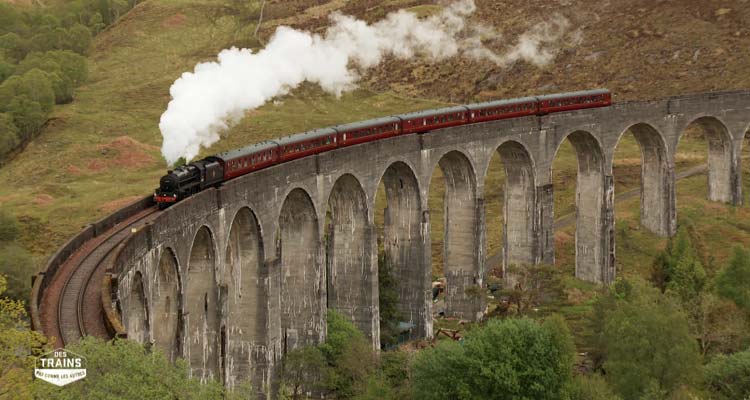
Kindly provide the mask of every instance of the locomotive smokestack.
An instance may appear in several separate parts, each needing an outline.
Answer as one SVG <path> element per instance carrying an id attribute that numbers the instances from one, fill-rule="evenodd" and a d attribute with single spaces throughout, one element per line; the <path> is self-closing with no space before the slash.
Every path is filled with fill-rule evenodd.
<path id="1" fill-rule="evenodd" d="M 323 35 L 300 31 L 284 26 L 278 28 L 264 49 L 257 51 L 233 48 L 220 51 L 217 61 L 197 64 L 193 72 L 185 72 L 170 88 L 171 100 L 166 111 L 162 114 L 159 126 L 163 137 L 162 154 L 170 166 L 182 156 L 188 161 L 197 155 L 201 147 L 207 147 L 219 140 L 219 134 L 241 118 L 245 111 L 259 107 L 271 98 L 285 94 L 305 81 L 319 84 L 326 91 L 339 97 L 343 91 L 354 89 L 360 73 L 379 64 L 385 56 L 407 59 L 417 56 L 436 61 L 459 55 L 491 61 L 502 68 L 522 59 L 535 65 L 544 65 L 554 58 L 556 47 L 568 30 L 569 22 L 561 16 L 535 26 L 514 40 L 499 40 L 500 34 L 494 30 L 466 20 L 477 10 L 473 0 L 459 0 L 448 5 L 438 14 L 420 20 L 415 14 L 404 10 L 389 14 L 382 20 L 372 24 L 338 13 L 330 15 L 332 24 Z M 484 45 L 488 39 L 500 44 L 499 51 Z"/>

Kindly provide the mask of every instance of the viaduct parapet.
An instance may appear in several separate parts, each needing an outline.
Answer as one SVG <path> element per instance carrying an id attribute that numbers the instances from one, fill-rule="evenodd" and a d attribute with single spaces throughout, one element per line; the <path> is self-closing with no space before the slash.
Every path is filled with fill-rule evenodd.
<path id="1" fill-rule="evenodd" d="M 482 316 L 485 305 L 467 289 L 485 287 L 486 221 L 484 204 L 485 178 L 491 158 L 498 151 L 505 165 L 503 266 L 554 262 L 552 162 L 563 140 L 570 139 L 578 158 L 576 209 L 576 278 L 605 284 L 615 279 L 615 250 L 613 156 L 619 139 L 630 129 L 642 151 L 641 224 L 659 236 L 670 236 L 676 231 L 675 154 L 681 136 L 690 124 L 698 124 L 707 135 L 709 199 L 736 205 L 741 204 L 740 153 L 750 122 L 750 91 L 690 95 L 654 101 L 619 103 L 610 107 L 468 125 L 347 147 L 272 167 L 238 178 L 172 206 L 122 245 L 114 263 L 117 302 L 128 337 L 155 345 L 170 356 L 188 359 L 192 376 L 221 378 L 229 387 L 249 378 L 257 390 L 269 396 L 275 368 L 285 352 L 299 346 L 321 343 L 326 337 L 326 311 L 333 308 L 347 316 L 379 347 L 378 236 L 399 286 L 399 308 L 405 321 L 414 324 L 413 338 L 432 336 L 429 183 L 438 165 L 446 180 L 444 258 L 447 282 L 446 314 L 474 321 Z M 385 231 L 379 234 L 375 224 L 375 196 L 381 181 L 386 188 Z"/>

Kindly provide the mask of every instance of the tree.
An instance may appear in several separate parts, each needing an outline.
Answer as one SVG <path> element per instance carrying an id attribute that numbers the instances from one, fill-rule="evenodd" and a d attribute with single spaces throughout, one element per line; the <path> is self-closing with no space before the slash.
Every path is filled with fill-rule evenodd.
<path id="1" fill-rule="evenodd" d="M 370 341 L 345 317 L 334 310 L 329 309 L 327 315 L 327 331 L 326 342 L 316 347 L 305 347 L 291 351 L 287 355 L 283 363 L 282 384 L 286 391 L 286 396 L 293 398 L 300 398 L 305 392 L 323 390 L 339 398 L 351 398 L 367 389 L 369 377 L 376 367 L 376 358 Z"/>
<path id="2" fill-rule="evenodd" d="M 507 295 L 510 303 L 516 305 L 516 311 L 518 315 L 524 315 L 534 308 L 557 299 L 562 295 L 563 287 L 561 278 L 557 269 L 549 265 L 540 264 L 538 265 L 522 265 L 518 266 L 512 265 L 507 268 L 508 280 L 513 287 L 503 290 L 503 294 Z"/>
<path id="3" fill-rule="evenodd" d="M 178 360 L 174 365 L 159 350 L 149 351 L 142 345 L 134 341 L 117 339 L 108 343 L 94 337 L 88 336 L 78 343 L 65 347 L 70 351 L 86 358 L 87 378 L 68 386 L 64 390 L 40 380 L 35 381 L 35 398 L 54 399 L 80 399 L 84 398 L 97 399 L 127 398 L 132 399 L 216 399 L 232 398 L 234 394 L 225 390 L 220 383 L 213 380 L 201 385 L 200 380 L 188 377 L 187 365 L 184 360 Z"/>
<path id="4" fill-rule="evenodd" d="M 88 73 L 86 58 L 69 50 L 59 50 L 44 53 L 44 56 L 53 60 L 59 65 L 63 74 L 71 80 L 72 84 L 76 86 L 86 81 Z"/>
<path id="5" fill-rule="evenodd" d="M 10 77 L 0 85 L 0 111 L 9 111 L 9 105 L 15 97 L 24 96 L 33 102 L 37 103 L 43 113 L 48 114 L 51 110 L 54 103 L 55 95 L 53 88 L 45 72 L 37 68 L 34 68 L 20 75 Z M 3 107 L 4 103 L 7 106 Z"/>
<path id="6" fill-rule="evenodd" d="M 29 289 L 31 281 L 31 277 L 36 270 L 29 253 L 23 248 L 15 243 L 0 245 L 0 273 L 5 275 L 7 283 L 7 288 L 5 296 L 15 300 L 28 300 Z"/>
<path id="7" fill-rule="evenodd" d="M 701 367 L 701 360 L 696 343 L 690 331 L 686 315 L 672 298 L 645 284 L 631 285 L 629 293 L 611 303 L 612 308 L 605 316 L 601 341 L 604 345 L 604 368 L 608 380 L 614 389 L 627 400 L 638 399 L 652 389 L 672 393 L 682 385 L 689 385 L 697 380 Z"/>
<path id="8" fill-rule="evenodd" d="M 98 10 L 99 14 L 103 17 L 103 22 L 105 26 L 111 24 L 113 20 L 112 15 L 111 8 L 109 0 L 98 0 Z"/>
<path id="9" fill-rule="evenodd" d="M 418 353 L 413 366 L 413 394 L 416 399 L 558 399 L 566 397 L 571 378 L 573 356 L 570 335 L 562 319 L 552 318 L 543 324 L 524 318 L 520 319 L 490 320 L 485 326 L 469 332 L 463 344 L 451 341 L 440 342 L 435 348 Z"/>
<path id="10" fill-rule="evenodd" d="M 12 115 L 7 113 L 0 113 L 0 162 L 4 156 L 17 147 L 19 143 L 18 130 L 13 121 Z M 0 217 L 0 241 L 5 227 L 2 224 L 2 217 Z"/>
<path id="11" fill-rule="evenodd" d="M 745 312 L 750 313 L 750 253 L 739 247 L 735 247 L 733 255 L 728 266 L 721 271 L 717 277 L 716 281 L 717 293 L 721 296 L 732 301 Z"/>
<path id="12" fill-rule="evenodd" d="M 304 397 L 305 390 L 316 390 L 321 388 L 321 374 L 326 365 L 325 359 L 321 351 L 317 347 L 307 346 L 296 349 L 286 354 L 282 363 L 281 384 L 281 397 L 297 400 Z"/>
<path id="13" fill-rule="evenodd" d="M 746 314 L 731 301 L 719 297 L 713 293 L 709 292 L 702 295 L 700 302 L 692 312 L 697 318 L 691 320 L 691 329 L 697 338 L 702 355 L 707 355 L 713 353 L 728 353 L 735 352 L 747 347 L 750 342 L 750 333 L 747 329 L 748 325 Z"/>
<path id="14" fill-rule="evenodd" d="M 401 314 L 398 309 L 399 295 L 399 283 L 392 271 L 392 265 L 389 258 L 385 255 L 378 256 L 378 279 L 379 301 L 380 337 L 381 348 L 385 349 L 397 345 L 399 333 L 398 325 L 402 318 Z"/>
<path id="15" fill-rule="evenodd" d="M 597 374 L 587 375 L 578 376 L 575 378 L 571 387 L 570 398 L 572 400 L 621 400 L 621 398 L 615 394 L 601 375 Z"/>
<path id="16" fill-rule="evenodd" d="M 370 373 L 374 370 L 375 362 L 375 356 L 372 350 L 372 345 L 358 329 L 345 317 L 334 310 L 329 309 L 327 315 L 327 333 L 326 342 L 319 346 L 321 352 L 325 358 L 328 366 L 324 372 L 324 387 L 340 398 L 350 398 L 366 385 Z"/>
<path id="17" fill-rule="evenodd" d="M 0 35 L 10 32 L 22 31 L 26 28 L 20 12 L 11 4 L 9 4 L 4 2 L 0 4 Z"/>
<path id="18" fill-rule="evenodd" d="M 96 11 L 90 18 L 87 25 L 91 28 L 91 33 L 95 35 L 102 31 L 106 25 L 104 24 L 102 14 Z"/>
<path id="19" fill-rule="evenodd" d="M 4 276 L 0 273 L 0 399 L 32 399 L 32 370 L 34 365 L 35 357 L 44 353 L 46 338 L 37 332 L 30 330 L 27 322 L 27 317 L 23 302 L 14 300 L 4 297 L 7 287 L 7 282 Z"/>
<path id="20" fill-rule="evenodd" d="M 60 104 L 66 103 L 72 100 L 73 90 L 73 83 L 71 78 L 65 74 L 60 64 L 52 56 L 52 54 L 59 51 L 45 53 L 35 52 L 29 53 L 26 57 L 15 69 L 17 74 L 22 74 L 33 69 L 37 69 L 45 72 L 48 79 L 53 89 L 55 99 L 55 103 Z"/>
<path id="21" fill-rule="evenodd" d="M 700 261 L 693 247 L 686 229 L 682 227 L 678 233 L 677 244 L 670 255 L 668 280 L 666 286 L 666 290 L 676 293 L 679 297 L 686 310 L 696 306 L 700 302 L 700 298 L 707 281 L 706 274 Z"/>
<path id="22" fill-rule="evenodd" d="M 712 393 L 719 399 L 745 399 L 750 397 L 750 360 L 750 349 L 746 351 L 729 355 L 731 356 L 720 355 L 711 361 L 705 368 L 705 377 L 706 385 Z"/>
<path id="23" fill-rule="evenodd" d="M 7 107 L 8 112 L 13 118 L 14 125 L 18 127 L 20 133 L 19 138 L 23 140 L 31 137 L 38 132 L 46 121 L 47 115 L 39 104 L 25 95 L 20 95 L 13 98 L 9 103 Z"/>
<path id="24" fill-rule="evenodd" d="M 697 259 L 690 239 L 689 230 L 684 226 L 679 228 L 677 234 L 669 240 L 666 249 L 657 256 L 652 267 L 652 271 L 651 282 L 663 292 L 667 289 L 668 285 L 674 278 L 675 272 L 678 262 L 682 259 L 684 264 Z"/>
<path id="25" fill-rule="evenodd" d="M 0 51 L 13 62 L 24 58 L 30 49 L 30 43 L 15 32 L 10 32 L 0 36 Z"/>
<path id="26" fill-rule="evenodd" d="M 79 54 L 85 54 L 87 53 L 92 41 L 92 34 L 88 27 L 81 24 L 76 24 L 70 28 L 67 33 L 68 38 L 68 48 Z"/>
<path id="27" fill-rule="evenodd" d="M 12 64 L 6 60 L 4 56 L 0 52 L 0 84 L 13 74 L 14 68 L 13 64 Z"/>
<path id="28" fill-rule="evenodd" d="M 602 370 L 605 359 L 607 342 L 604 333 L 606 322 L 610 312 L 615 309 L 620 301 L 628 301 L 634 292 L 633 286 L 629 281 L 622 279 L 617 279 L 613 285 L 609 288 L 604 288 L 597 298 L 593 305 L 593 309 L 588 322 L 590 334 L 586 339 L 591 348 L 589 356 L 592 358 L 594 370 Z"/>

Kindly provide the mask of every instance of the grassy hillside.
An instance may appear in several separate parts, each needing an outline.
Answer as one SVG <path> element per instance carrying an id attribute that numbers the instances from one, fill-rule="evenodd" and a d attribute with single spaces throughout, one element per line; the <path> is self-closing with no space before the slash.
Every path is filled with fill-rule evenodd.
<path id="1" fill-rule="evenodd" d="M 166 166 L 158 151 L 161 141 L 157 123 L 169 100 L 169 86 L 179 75 L 231 45 L 260 47 L 280 23 L 320 32 L 328 23 L 327 14 L 337 9 L 372 21 L 397 8 L 410 8 L 425 15 L 440 9 L 426 1 L 391 0 L 386 2 L 321 0 L 267 1 L 258 38 L 253 37 L 259 10 L 252 5 L 237 10 L 236 3 L 192 0 L 146 0 L 96 38 L 89 58 L 90 80 L 77 90 L 75 102 L 57 108 L 42 135 L 0 170 L 0 204 L 18 215 L 23 225 L 23 243 L 42 259 L 83 225 L 152 190 Z M 306 85 L 273 103 L 252 112 L 204 155 L 316 127 L 454 103 L 596 87 L 610 87 L 617 100 L 651 98 L 687 92 L 750 87 L 750 77 L 745 72 L 750 62 L 750 10 L 744 2 L 664 1 L 627 0 L 619 2 L 514 0 L 506 2 L 479 1 L 475 21 L 495 26 L 510 39 L 558 11 L 569 19 L 579 41 L 564 43 L 555 62 L 542 69 L 521 62 L 506 69 L 475 60 L 453 59 L 437 64 L 389 61 L 364 76 L 361 88 L 336 100 L 312 85 Z M 716 260 L 725 259 L 728 248 L 720 244 L 727 235 L 746 245 L 750 243 L 744 223 L 748 217 L 743 210 L 705 202 L 704 175 L 678 184 L 679 216 L 693 216 L 696 224 L 700 221 L 707 249 L 716 249 Z M 650 265 L 650 256 L 666 242 L 648 235 L 638 224 L 637 198 L 617 206 L 618 258 L 622 272 L 642 271 Z M 575 155 L 567 144 L 560 152 L 554 166 L 557 216 L 574 211 Z M 490 254 L 500 248 L 503 172 L 499 158 L 494 161 L 489 182 L 496 189 L 487 193 Z M 619 146 L 615 174 L 618 191 L 639 187 L 640 155 L 632 136 Z M 435 275 L 441 275 L 441 185 L 439 171 L 431 193 Z M 705 143 L 698 135 L 685 140 L 678 158 L 685 166 L 705 163 Z M 558 231 L 558 257 L 562 268 L 571 268 L 573 228 Z M 501 50 L 505 42 L 492 42 L 487 45 Z M 710 216 L 699 217 L 699 210 L 711 209 Z"/>

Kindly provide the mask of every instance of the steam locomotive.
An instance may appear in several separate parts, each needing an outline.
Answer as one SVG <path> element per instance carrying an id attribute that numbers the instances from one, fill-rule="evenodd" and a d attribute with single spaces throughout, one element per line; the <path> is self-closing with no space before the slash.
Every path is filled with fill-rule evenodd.
<path id="1" fill-rule="evenodd" d="M 258 170 L 303 157 L 328 151 L 334 149 L 406 134 L 423 134 L 436 129 L 460 125 L 527 116 L 606 106 L 611 105 L 611 93 L 605 89 L 594 90 L 494 101 L 469 105 L 430 110 L 370 120 L 314 130 L 252 145 L 211 156 L 175 168 L 162 177 L 153 197 L 161 209 L 212 186 L 217 186 L 227 180 Z"/>

